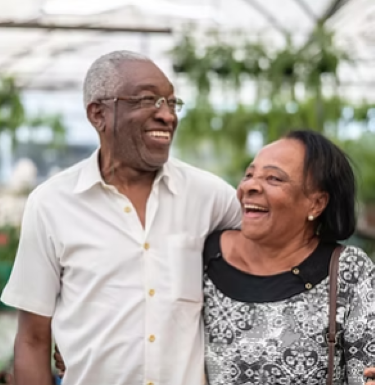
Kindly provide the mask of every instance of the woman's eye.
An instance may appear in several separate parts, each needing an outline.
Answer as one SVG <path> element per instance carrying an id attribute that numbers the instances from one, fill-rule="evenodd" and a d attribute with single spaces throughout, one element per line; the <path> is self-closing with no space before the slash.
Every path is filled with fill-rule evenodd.
<path id="1" fill-rule="evenodd" d="M 281 182 L 281 179 L 275 176 L 268 176 L 267 179 L 273 181 Z"/>

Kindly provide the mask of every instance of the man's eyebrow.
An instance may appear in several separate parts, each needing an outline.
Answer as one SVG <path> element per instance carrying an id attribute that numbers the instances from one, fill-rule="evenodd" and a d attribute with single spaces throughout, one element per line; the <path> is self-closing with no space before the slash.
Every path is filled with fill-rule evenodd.
<path id="1" fill-rule="evenodd" d="M 135 87 L 134 90 L 135 93 L 144 90 L 148 90 L 155 91 L 159 88 L 152 84 L 140 84 Z"/>
<path id="2" fill-rule="evenodd" d="M 133 92 L 135 93 L 146 90 L 152 91 L 156 93 L 158 92 L 159 88 L 153 84 L 140 84 L 135 87 Z M 174 93 L 174 89 L 172 85 L 171 86 L 171 95 L 175 94 Z"/>

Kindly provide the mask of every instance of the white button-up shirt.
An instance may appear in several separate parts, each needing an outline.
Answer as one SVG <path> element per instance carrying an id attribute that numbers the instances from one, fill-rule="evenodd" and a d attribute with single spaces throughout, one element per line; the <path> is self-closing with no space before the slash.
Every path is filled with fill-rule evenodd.
<path id="1" fill-rule="evenodd" d="M 216 176 L 171 158 L 157 176 L 147 203 L 145 228 L 143 228 L 130 201 L 113 187 L 105 184 L 100 176 L 97 151 L 90 158 L 57 175 L 35 189 L 30 196 L 25 210 L 18 253 L 10 279 L 2 295 L 2 301 L 11 306 L 52 318 L 53 333 L 67 367 L 63 385 L 201 385 L 204 369 L 204 343 L 201 325 L 202 287 L 202 250 L 206 236 L 215 229 L 239 227 L 240 221 L 240 207 L 233 188 Z"/>

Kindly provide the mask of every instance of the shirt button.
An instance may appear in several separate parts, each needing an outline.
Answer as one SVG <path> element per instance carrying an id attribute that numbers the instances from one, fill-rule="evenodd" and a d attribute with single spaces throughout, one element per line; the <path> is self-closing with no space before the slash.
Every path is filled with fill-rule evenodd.
<path id="1" fill-rule="evenodd" d="M 145 243 L 143 247 L 144 247 L 145 250 L 148 250 L 150 247 L 149 243 Z"/>
<path id="2" fill-rule="evenodd" d="M 309 290 L 312 288 L 312 284 L 310 283 L 306 283 L 305 286 L 306 289 Z"/>
<path id="3" fill-rule="evenodd" d="M 155 336 L 154 335 L 150 335 L 149 337 L 149 341 L 152 342 L 156 341 L 155 340 Z"/>
<path id="4" fill-rule="evenodd" d="M 154 289 L 150 289 L 149 292 L 149 296 L 152 296 L 150 297 L 154 296 L 155 292 L 155 290 Z"/>
<path id="5" fill-rule="evenodd" d="M 154 385 L 154 383 L 152 382 L 147 382 L 147 385 Z"/>
<path id="6" fill-rule="evenodd" d="M 124 212 L 126 213 L 130 213 L 132 211 L 131 208 L 132 207 L 127 206 L 124 208 Z"/>
<path id="7" fill-rule="evenodd" d="M 301 271 L 297 268 L 293 268 L 292 272 L 293 274 L 298 275 L 300 272 Z"/>

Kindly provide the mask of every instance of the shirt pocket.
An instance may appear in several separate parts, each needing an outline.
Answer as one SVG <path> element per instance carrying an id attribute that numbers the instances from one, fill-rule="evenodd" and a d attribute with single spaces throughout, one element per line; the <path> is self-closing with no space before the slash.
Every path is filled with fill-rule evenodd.
<path id="1" fill-rule="evenodd" d="M 170 267 L 171 277 L 171 287 L 173 300 L 180 301 L 187 301 L 201 303 L 203 299 L 202 284 L 202 255 L 204 239 L 192 237 L 187 234 L 177 234 L 175 235 L 170 235 L 168 241 L 168 259 Z"/>

